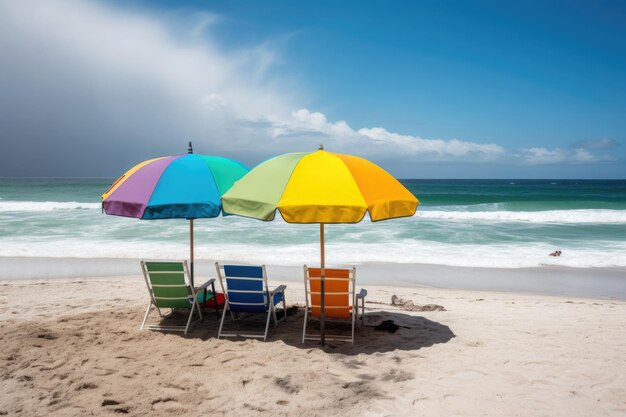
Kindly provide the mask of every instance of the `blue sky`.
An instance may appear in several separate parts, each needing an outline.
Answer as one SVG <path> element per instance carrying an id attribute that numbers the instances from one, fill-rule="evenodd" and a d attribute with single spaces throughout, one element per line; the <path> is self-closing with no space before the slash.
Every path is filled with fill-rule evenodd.
<path id="1" fill-rule="evenodd" d="M 175 153 L 185 147 L 178 142 L 193 139 L 199 152 L 229 155 L 252 165 L 276 153 L 306 150 L 323 141 L 330 150 L 355 153 L 376 161 L 399 177 L 447 178 L 626 178 L 626 6 L 624 2 L 540 1 L 300 2 L 286 1 L 88 2 L 80 7 L 73 1 L 55 1 L 18 6 L 0 0 L 13 42 L 0 42 L 2 56 L 14 56 L 13 64 L 0 64 L 14 101 L 23 102 L 6 121 L 0 132 L 4 148 L 13 136 L 23 138 L 15 152 L 72 148 L 85 153 L 101 147 L 102 163 L 75 163 L 41 166 L 32 175 L 116 176 L 119 170 L 155 153 Z M 0 175 L 29 175 L 23 164 L 5 160 Z M 47 71 L 24 71 L 22 67 L 34 61 Z M 38 85 L 37 106 L 32 106 L 32 85 Z M 51 136 L 51 127 L 65 138 Z M 68 103 L 66 113 L 57 103 Z M 81 121 L 73 126 L 78 113 Z"/>

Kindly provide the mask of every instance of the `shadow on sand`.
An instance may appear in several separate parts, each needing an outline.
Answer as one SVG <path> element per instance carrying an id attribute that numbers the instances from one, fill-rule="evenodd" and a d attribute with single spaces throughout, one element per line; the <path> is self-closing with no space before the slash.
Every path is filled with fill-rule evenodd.
<path id="1" fill-rule="evenodd" d="M 295 312 L 287 316 L 287 320 L 279 323 L 276 328 L 271 322 L 267 342 L 279 342 L 301 349 L 318 349 L 326 352 L 347 355 L 382 353 L 397 350 L 412 351 L 438 344 L 445 343 L 456 336 L 449 327 L 440 323 L 418 316 L 395 311 L 378 311 L 366 313 L 366 325 L 356 325 L 355 343 L 330 341 L 323 347 L 317 341 L 308 341 L 302 344 L 302 332 L 304 316 L 302 307 Z M 204 320 L 195 322 L 186 337 L 205 340 L 217 337 L 219 322 L 214 311 L 209 310 L 205 313 Z M 260 315 L 248 316 L 243 316 L 234 323 L 227 317 L 225 324 L 225 329 L 241 331 L 262 331 L 265 326 L 264 316 Z M 326 333 L 348 336 L 350 332 L 350 325 L 346 322 L 327 322 L 326 327 Z M 383 330 L 376 330 L 375 327 L 385 320 L 390 320 L 399 327 L 394 333 Z M 310 321 L 308 329 L 311 333 L 319 332 L 319 323 L 315 321 Z M 174 324 L 182 318 L 175 314 L 164 321 Z M 239 338 L 228 338 L 233 341 L 243 340 Z"/>

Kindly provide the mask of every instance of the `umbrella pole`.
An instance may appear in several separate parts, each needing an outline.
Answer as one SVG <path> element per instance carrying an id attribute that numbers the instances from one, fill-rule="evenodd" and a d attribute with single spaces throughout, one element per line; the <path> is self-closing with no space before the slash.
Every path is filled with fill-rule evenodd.
<path id="1" fill-rule="evenodd" d="M 190 276 L 191 286 L 195 288 L 194 279 L 194 247 L 193 224 L 193 219 L 191 218 L 189 219 L 190 229 Z M 188 154 L 193 154 L 193 149 L 191 141 L 189 141 L 188 148 Z"/>
<path id="2" fill-rule="evenodd" d="M 324 224 L 320 222 L 320 243 L 321 265 L 321 275 L 320 279 L 321 283 L 321 320 L 320 324 L 321 340 L 321 345 L 324 346 L 325 344 L 325 261 L 324 238 Z"/>
<path id="3" fill-rule="evenodd" d="M 189 219 L 190 233 L 190 276 L 191 286 L 195 288 L 194 279 L 194 244 L 193 223 L 193 219 Z"/>

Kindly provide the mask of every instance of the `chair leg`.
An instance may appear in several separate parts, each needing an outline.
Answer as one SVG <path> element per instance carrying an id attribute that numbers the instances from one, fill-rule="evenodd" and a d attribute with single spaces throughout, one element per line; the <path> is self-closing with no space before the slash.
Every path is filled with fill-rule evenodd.
<path id="1" fill-rule="evenodd" d="M 358 312 L 358 304 L 356 310 L 357 311 L 353 311 L 352 322 L 352 328 L 351 343 L 354 344 L 355 329 L 355 325 L 357 320 Z"/>
<path id="2" fill-rule="evenodd" d="M 275 306 L 272 304 L 270 307 L 271 312 L 274 320 L 274 327 L 277 327 L 278 321 Z"/>
<path id="3" fill-rule="evenodd" d="M 202 322 L 204 320 L 202 315 L 200 311 L 201 311 L 201 307 L 202 308 L 205 306 L 206 302 L 207 291 L 205 287 L 202 292 L 202 303 L 198 303 L 198 308 L 200 319 Z M 197 300 L 198 292 L 197 294 L 196 292 L 196 302 Z"/>
<path id="4" fill-rule="evenodd" d="M 263 340 L 265 341 L 266 340 L 269 328 L 270 319 L 273 313 L 273 307 L 270 303 L 270 308 L 268 311 L 266 323 L 265 331 Z"/>
<path id="5" fill-rule="evenodd" d="M 362 318 L 361 316 L 362 325 L 365 326 L 365 308 L 364 306 L 365 302 L 365 298 L 362 298 L 361 302 L 362 310 Z"/>
<path id="6" fill-rule="evenodd" d="M 231 311 L 228 308 L 228 302 L 226 302 L 224 307 L 223 312 L 220 323 L 220 326 L 218 332 L 218 339 L 220 338 L 224 322 L 227 311 L 227 310 Z M 232 312 L 230 312 L 231 314 L 232 317 Z"/>
<path id="7" fill-rule="evenodd" d="M 283 303 L 284 315 L 283 320 L 286 321 L 287 319 L 287 309 L 286 305 L 285 294 L 283 290 Z"/>
<path id="8" fill-rule="evenodd" d="M 308 307 L 305 307 L 304 325 L 303 328 L 302 344 L 306 343 L 305 342 L 306 333 L 308 314 Z"/>
<path id="9" fill-rule="evenodd" d="M 141 325 L 140 330 L 143 330 L 148 316 L 153 304 L 151 300 L 147 308 Z"/>
<path id="10" fill-rule="evenodd" d="M 202 312 L 200 306 L 197 302 L 196 300 L 195 305 L 197 308 L 198 313 L 201 321 L 202 319 L 203 321 L 203 317 Z"/>
<path id="11" fill-rule="evenodd" d="M 186 335 L 190 326 L 192 319 L 194 311 L 194 308 L 196 308 L 199 314 L 201 320 L 202 318 L 202 313 L 201 313 L 199 305 L 195 299 L 193 304 L 192 305 L 192 309 L 191 307 L 190 312 L 186 327 L 185 328 L 184 334 Z"/>

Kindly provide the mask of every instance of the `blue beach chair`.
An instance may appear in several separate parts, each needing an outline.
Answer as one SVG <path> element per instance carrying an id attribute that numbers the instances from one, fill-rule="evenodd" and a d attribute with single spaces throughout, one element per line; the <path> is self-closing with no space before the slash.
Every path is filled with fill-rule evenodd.
<path id="1" fill-rule="evenodd" d="M 268 287 L 265 266 L 220 265 L 216 262 L 216 268 L 222 289 L 225 295 L 225 303 L 218 333 L 218 337 L 254 337 L 266 340 L 269 328 L 270 318 L 273 317 L 275 327 L 279 321 L 276 314 L 275 308 L 282 300 L 284 315 L 280 322 L 286 319 L 285 285 L 281 285 L 271 291 Z M 222 331 L 227 311 L 235 322 L 235 314 L 242 313 L 250 313 L 267 314 L 265 332 L 251 332 L 247 331 L 228 333 Z"/>

